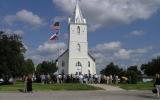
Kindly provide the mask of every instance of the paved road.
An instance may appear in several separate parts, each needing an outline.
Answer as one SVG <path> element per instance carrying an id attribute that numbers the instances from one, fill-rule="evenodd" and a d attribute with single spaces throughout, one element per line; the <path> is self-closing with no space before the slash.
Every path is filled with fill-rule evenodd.
<path id="1" fill-rule="evenodd" d="M 41 92 L 25 93 L 0 93 L 0 100 L 154 100 L 158 98 L 155 98 L 153 94 L 149 91 L 104 91 L 100 90 L 102 91 L 63 91 L 47 92 Z"/>
<path id="2" fill-rule="evenodd" d="M 117 86 L 113 86 L 104 84 L 89 84 L 89 85 L 102 88 L 103 89 L 107 91 L 126 91 L 122 89 Z"/>

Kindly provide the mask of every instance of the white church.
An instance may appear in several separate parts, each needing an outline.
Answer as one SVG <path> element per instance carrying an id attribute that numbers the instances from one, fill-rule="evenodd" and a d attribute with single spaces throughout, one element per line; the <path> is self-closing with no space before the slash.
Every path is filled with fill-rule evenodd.
<path id="1" fill-rule="evenodd" d="M 96 74 L 96 66 L 95 59 L 89 54 L 88 49 L 87 32 L 87 23 L 85 18 L 83 18 L 82 13 L 80 9 L 78 2 L 75 7 L 73 16 L 68 19 L 68 29 L 69 33 L 68 38 L 68 49 L 58 57 L 56 61 L 58 68 L 58 73 L 61 74 L 74 74 L 78 75 L 83 74 L 89 74 L 93 75 Z"/>

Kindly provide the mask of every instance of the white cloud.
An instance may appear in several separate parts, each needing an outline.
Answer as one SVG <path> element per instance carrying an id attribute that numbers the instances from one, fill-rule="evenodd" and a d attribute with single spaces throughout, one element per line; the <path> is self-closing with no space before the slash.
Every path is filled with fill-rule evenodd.
<path id="1" fill-rule="evenodd" d="M 121 46 L 121 42 L 117 41 L 114 41 L 112 42 L 101 44 L 96 45 L 95 50 L 103 51 L 106 50 L 116 50 L 120 48 Z"/>
<path id="2" fill-rule="evenodd" d="M 101 71 L 105 66 L 111 62 L 113 62 L 118 65 L 125 68 L 127 66 L 129 66 L 133 64 L 137 64 L 139 65 L 146 61 L 146 60 L 147 59 L 143 58 L 145 54 L 149 52 L 153 49 L 151 46 L 142 48 L 128 49 L 122 47 L 122 43 L 119 41 L 114 41 L 110 42 L 101 44 L 98 44 L 94 47 L 89 50 L 91 54 L 96 60 L 97 68 L 97 72 Z M 62 42 L 58 43 L 49 42 L 45 42 L 37 47 L 37 49 L 33 50 L 34 51 L 30 50 L 26 51 L 29 52 L 26 56 L 28 57 L 26 58 L 32 58 L 35 63 L 37 64 L 45 60 L 54 60 L 61 54 L 66 50 L 66 44 Z M 101 50 L 96 48 L 99 46 L 101 46 Z"/>
<path id="3" fill-rule="evenodd" d="M 156 52 L 158 53 L 155 53 L 151 56 L 154 58 L 158 57 L 159 55 L 160 57 L 160 52 Z"/>
<path id="4" fill-rule="evenodd" d="M 24 48 L 27 50 L 29 50 L 28 46 L 24 43 L 23 44 Z"/>
<path id="5" fill-rule="evenodd" d="M 15 34 L 20 35 L 20 36 L 24 34 L 24 31 L 22 30 L 18 30 L 6 29 L 2 29 L 3 32 L 4 30 L 6 34 Z"/>
<path id="6" fill-rule="evenodd" d="M 44 55 L 52 55 L 56 53 L 60 53 L 65 50 L 66 46 L 66 44 L 64 43 L 55 43 L 49 42 L 45 42 L 44 44 L 39 46 L 37 49 L 38 53 Z"/>
<path id="7" fill-rule="evenodd" d="M 20 11 L 19 11 L 14 15 L 9 15 L 4 17 L 4 21 L 11 25 L 14 23 L 12 22 L 19 21 L 35 26 L 40 26 L 45 24 L 42 18 L 41 18 L 37 15 L 30 11 L 24 9 Z"/>
<path id="8" fill-rule="evenodd" d="M 26 58 L 30 58 L 35 62 L 33 63 L 38 64 L 42 62 L 43 61 L 49 61 L 57 59 L 57 57 L 63 53 L 64 51 L 65 49 L 66 51 L 66 44 L 62 42 L 56 43 L 50 42 L 48 41 L 40 45 L 36 48 L 30 48 L 28 47 L 26 54 L 25 53 Z"/>
<path id="9" fill-rule="evenodd" d="M 114 55 L 117 59 L 127 60 L 131 58 L 131 51 L 129 50 L 124 49 L 120 49 L 120 50 L 117 51 L 119 52 L 115 52 Z"/>
<path id="10" fill-rule="evenodd" d="M 80 5 L 83 15 L 86 16 L 88 23 L 89 21 L 90 29 L 93 30 L 94 30 L 100 27 L 107 25 L 123 24 L 127 24 L 132 22 L 138 19 L 143 19 L 145 20 L 149 18 L 160 9 L 160 0 L 81 0 Z M 71 15 L 75 6 L 75 1 L 77 0 L 53 0 L 53 3 L 60 8 L 66 13 L 69 15 Z"/>
<path id="11" fill-rule="evenodd" d="M 4 17 L 4 21 L 10 25 L 12 25 L 15 20 L 16 20 L 16 16 L 12 15 L 9 15 Z"/>
<path id="12" fill-rule="evenodd" d="M 62 21 L 67 19 L 67 17 L 65 16 L 57 16 L 55 17 L 54 17 L 53 21 L 55 22 L 59 21 L 57 22 L 62 22 Z"/>
<path id="13" fill-rule="evenodd" d="M 153 47 L 152 46 L 148 46 L 150 47 L 141 48 L 133 50 L 131 51 L 134 53 L 141 53 L 139 54 L 147 53 L 149 51 L 153 49 Z"/>
<path id="14" fill-rule="evenodd" d="M 135 60 L 135 58 L 138 59 L 135 57 L 138 57 L 142 55 L 143 54 L 147 53 L 152 50 L 152 47 L 150 46 L 148 47 L 135 49 L 131 49 L 127 50 L 123 48 L 119 49 L 118 52 L 115 52 L 114 55 L 117 59 L 122 60 L 130 60 L 134 58 Z"/>
<path id="15" fill-rule="evenodd" d="M 113 42 L 101 43 L 103 44 L 98 44 L 94 47 L 90 49 L 90 52 L 92 56 L 96 59 L 97 69 L 99 71 L 105 67 L 105 66 L 111 62 L 113 62 L 119 65 L 120 66 L 125 68 L 127 66 L 134 65 L 132 64 L 137 64 L 139 65 L 146 61 L 146 58 L 144 58 L 148 52 L 149 52 L 154 49 L 152 48 L 154 47 L 150 46 L 142 48 L 132 48 L 134 49 L 128 48 L 129 49 L 122 47 L 123 44 L 119 41 L 111 41 Z"/>
<path id="16" fill-rule="evenodd" d="M 23 35 L 24 33 L 24 31 L 20 30 L 15 30 L 14 33 L 19 35 Z"/>
<path id="17" fill-rule="evenodd" d="M 144 31 L 140 30 L 135 30 L 131 32 L 130 31 L 130 35 L 139 36 L 144 35 L 146 33 Z"/>

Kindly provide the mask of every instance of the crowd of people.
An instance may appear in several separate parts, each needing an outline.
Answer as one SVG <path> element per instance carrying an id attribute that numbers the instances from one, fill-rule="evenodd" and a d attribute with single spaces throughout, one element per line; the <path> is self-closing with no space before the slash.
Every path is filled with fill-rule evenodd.
<path id="1" fill-rule="evenodd" d="M 101 75 L 96 75 L 98 74 L 92 75 L 90 74 L 86 75 L 88 74 L 82 75 L 84 74 L 77 75 L 73 74 L 69 75 L 56 74 L 48 75 L 50 74 L 46 75 L 42 74 L 43 75 L 36 76 L 36 78 L 33 78 L 32 75 L 25 76 L 23 79 L 24 81 L 25 89 L 24 87 L 24 92 L 32 92 L 32 81 L 42 82 L 40 83 L 44 84 L 48 84 L 59 83 L 59 84 L 64 83 L 73 83 L 90 84 L 118 84 L 120 80 L 119 79 L 118 75 L 112 75 L 114 76 L 110 75 L 109 76 Z M 158 73 L 156 76 L 155 82 L 154 84 L 157 95 L 158 98 L 160 95 L 160 76 Z"/>
<path id="2" fill-rule="evenodd" d="M 84 74 L 77 75 L 73 74 L 67 75 L 57 74 L 59 75 L 51 75 L 47 74 L 49 75 L 41 75 L 36 77 L 37 81 L 41 82 L 42 84 L 57 83 L 79 83 L 84 84 L 82 83 L 91 84 L 101 84 L 99 83 L 106 84 L 118 84 L 119 79 L 118 76 L 119 75 L 113 75 L 113 76 L 111 75 L 107 76 L 103 75 L 99 75 L 95 74 L 95 75 L 88 74 L 82 75 Z"/>
<path id="3" fill-rule="evenodd" d="M 112 75 L 114 76 L 110 75 L 109 76 L 101 75 L 96 75 L 98 74 L 92 75 L 90 74 L 86 75 L 88 74 L 83 75 L 83 74 L 78 75 L 72 74 L 68 75 L 56 74 L 48 75 L 50 74 L 46 75 L 42 74 L 43 75 L 39 75 L 35 77 L 34 77 L 31 75 L 25 76 L 23 77 L 24 83 L 24 92 L 32 92 L 32 81 L 42 82 L 40 83 L 45 84 L 49 84 L 60 83 L 58 84 L 65 83 L 74 83 L 89 84 L 118 84 L 118 76 L 116 75 Z"/>

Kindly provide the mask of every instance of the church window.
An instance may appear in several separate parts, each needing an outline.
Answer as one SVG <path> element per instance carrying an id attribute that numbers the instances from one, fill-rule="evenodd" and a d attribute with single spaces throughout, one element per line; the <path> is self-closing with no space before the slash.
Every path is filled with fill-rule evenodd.
<path id="1" fill-rule="evenodd" d="M 79 53 L 81 51 L 81 47 L 79 43 L 77 44 L 78 48 Z"/>
<path id="2" fill-rule="evenodd" d="M 80 34 L 80 26 L 78 26 L 77 29 L 78 34 Z"/>
<path id="3" fill-rule="evenodd" d="M 63 60 L 62 62 L 62 67 L 66 66 L 65 65 L 65 62 Z"/>
<path id="4" fill-rule="evenodd" d="M 88 60 L 88 67 L 90 67 L 90 62 Z"/>
<path id="5" fill-rule="evenodd" d="M 82 66 L 82 64 L 78 61 L 76 64 L 76 66 Z"/>

